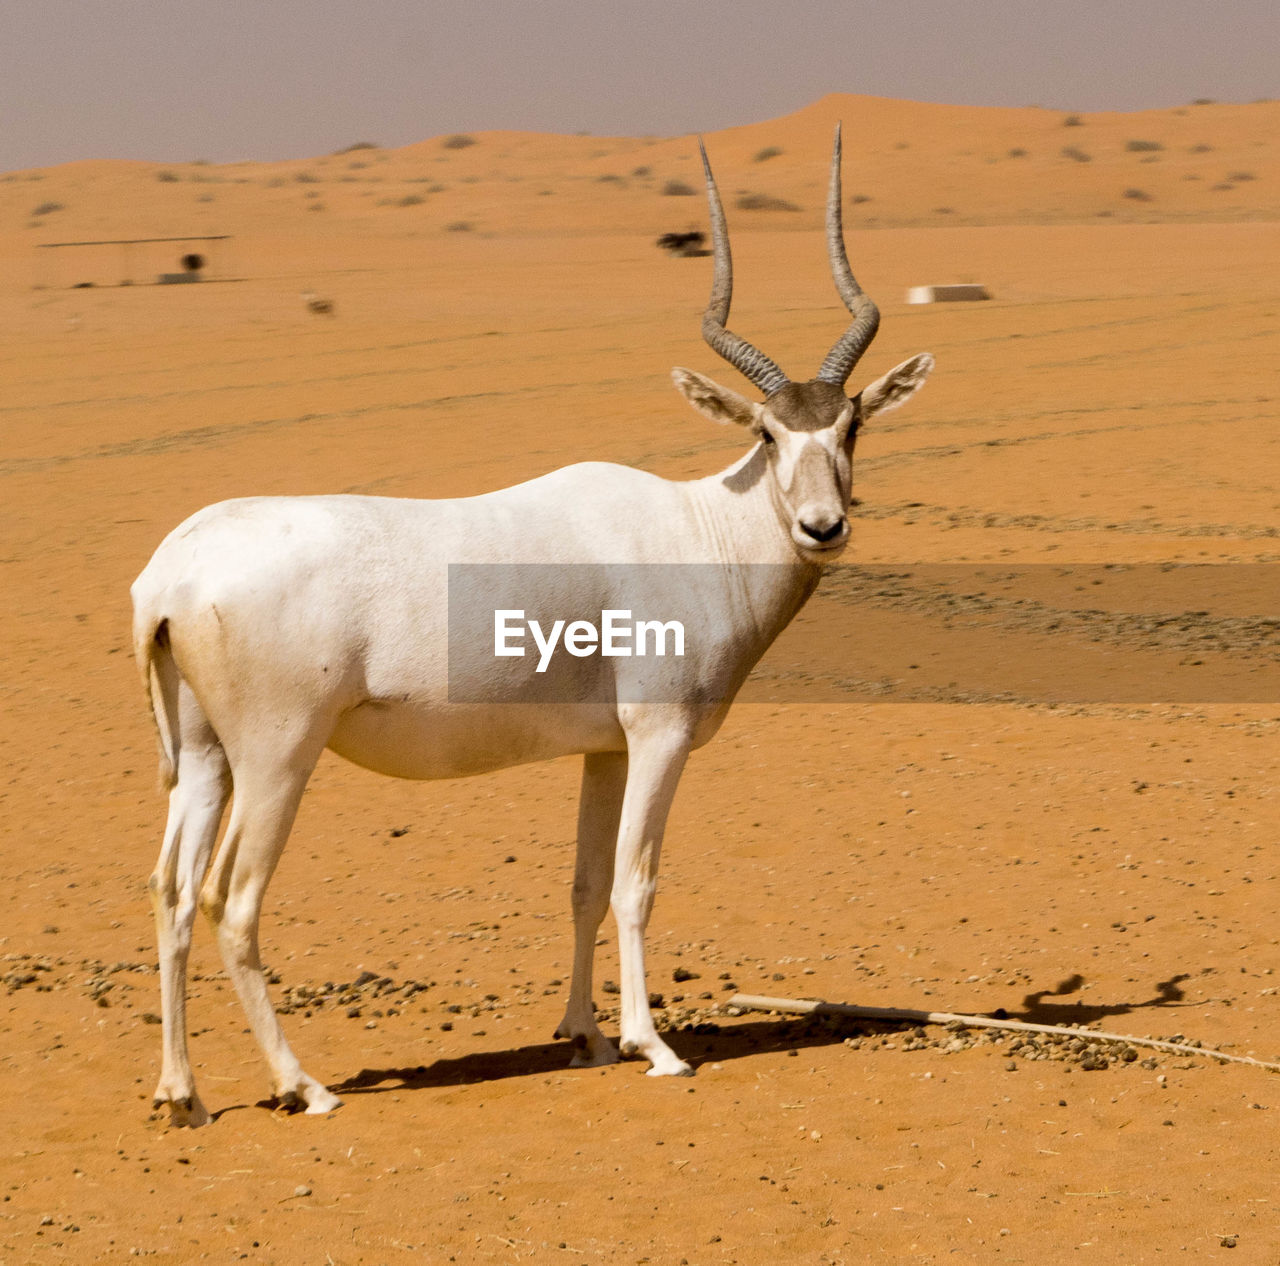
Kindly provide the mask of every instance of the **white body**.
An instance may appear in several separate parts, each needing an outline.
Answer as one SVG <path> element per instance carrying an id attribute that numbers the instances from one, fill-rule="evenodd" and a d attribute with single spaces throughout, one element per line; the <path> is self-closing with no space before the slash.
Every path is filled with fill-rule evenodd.
<path id="1" fill-rule="evenodd" d="M 326 746 L 359 765 L 400 778 L 449 778 L 577 752 L 587 754 L 574 899 L 578 949 L 568 1008 L 559 1032 L 577 1043 L 574 1063 L 609 1063 L 617 1056 L 594 1022 L 591 994 L 591 947 L 610 898 L 618 921 L 622 967 L 622 1049 L 649 1057 L 657 1074 L 689 1071 L 655 1033 L 647 1006 L 641 938 L 653 897 L 662 828 L 687 752 L 713 736 L 743 678 L 816 585 L 821 564 L 799 558 L 764 478 L 734 492 L 763 461 L 758 449 L 721 476 L 682 484 L 618 466 L 578 465 L 510 489 L 460 501 L 419 501 L 345 496 L 247 499 L 207 507 L 170 534 L 133 586 L 136 652 L 149 678 L 171 787 L 170 825 L 152 886 L 160 934 L 166 1060 L 157 1097 L 193 1124 L 206 1119 L 192 1084 L 183 1020 L 185 962 L 197 898 L 212 922 L 281 1096 L 324 1112 L 337 1100 L 303 1073 L 284 1038 L 261 977 L 256 941 L 261 900 L 313 764 Z M 449 704 L 447 697 L 447 564 L 486 561 L 556 563 L 724 563 L 726 586 L 705 600 L 706 625 L 717 637 L 691 636 L 687 655 L 662 663 L 669 680 L 687 682 L 690 704 Z M 206 881 L 204 872 L 231 787 L 236 797 L 227 835 Z M 786 564 L 739 571 L 737 563 Z"/>
<path id="2" fill-rule="evenodd" d="M 618 1057 L 594 1020 L 591 989 L 594 936 L 611 902 L 618 926 L 622 982 L 621 1049 L 649 1058 L 655 1075 L 690 1072 L 654 1030 L 647 1003 L 643 949 L 665 820 L 688 752 L 713 736 L 742 680 L 814 589 L 824 564 L 846 543 L 855 406 L 847 403 L 829 428 L 790 431 L 768 411 L 688 371 L 676 371 L 677 386 L 704 413 L 770 428 L 770 438 L 718 476 L 682 483 L 613 465 L 583 463 L 505 490 L 468 499 L 423 501 L 348 496 L 245 499 L 208 506 L 170 534 L 133 586 L 135 651 L 156 718 L 170 805 L 164 844 L 150 884 L 160 944 L 165 1061 L 156 1095 L 181 1123 L 202 1124 L 208 1116 L 195 1091 L 186 1043 L 185 972 L 196 905 L 208 915 L 282 1101 L 322 1113 L 339 1101 L 303 1071 L 285 1039 L 261 975 L 257 938 L 262 899 L 314 764 L 325 747 L 371 770 L 408 778 L 449 778 L 578 752 L 585 755 L 574 888 L 575 964 L 561 1035 L 574 1041 L 576 1064 L 608 1063 Z M 690 632 L 686 656 L 662 661 L 662 702 L 525 703 L 449 701 L 447 592 L 449 563 L 557 563 L 557 576 L 576 576 L 571 564 L 711 564 L 722 582 L 698 590 L 701 627 Z M 862 393 L 862 415 L 900 403 L 922 380 L 932 361 L 916 357 Z M 821 543 L 803 534 L 805 517 L 833 525 Z M 234 790 L 231 822 L 210 869 L 219 823 Z M 610 607 L 610 594 L 576 594 L 580 608 Z M 583 567 L 584 583 L 597 583 L 601 568 Z"/>
<path id="3" fill-rule="evenodd" d="M 643 946 L 667 815 L 689 751 L 713 737 L 742 681 L 848 542 L 852 451 L 860 423 L 909 399 L 933 367 L 929 355 L 914 356 L 851 399 L 843 385 L 875 331 L 878 315 L 849 272 L 841 235 L 838 132 L 828 202 L 828 246 L 836 285 L 855 319 L 812 381 L 793 384 L 767 357 L 725 329 L 732 281 L 722 208 L 707 166 L 716 274 L 703 331 L 711 345 L 768 395 L 758 404 L 686 369 L 672 371 L 676 386 L 700 413 L 748 428 L 759 442 L 719 476 L 679 483 L 615 465 L 577 464 L 521 485 L 474 498 L 438 501 L 353 497 L 265 498 L 225 502 L 199 512 L 168 536 L 133 586 L 135 651 L 159 731 L 170 808 L 162 850 L 150 883 L 160 951 L 165 1057 L 156 1097 L 180 1124 L 202 1125 L 209 1117 L 195 1091 L 186 1040 L 185 974 L 196 906 L 207 914 L 282 1103 L 319 1114 L 337 1106 L 336 1096 L 304 1072 L 284 1038 L 261 973 L 257 929 L 265 889 L 288 836 L 307 780 L 324 747 L 373 770 L 409 778 L 449 778 L 578 752 L 585 754 L 573 898 L 576 955 L 566 1013 L 557 1033 L 574 1042 L 574 1064 L 604 1064 L 618 1057 L 594 1020 L 591 995 L 593 942 L 611 904 L 620 936 L 622 1052 L 647 1057 L 654 1075 L 692 1072 L 657 1035 L 647 1004 Z M 553 565 L 539 601 L 564 600 L 580 614 L 619 606 L 607 569 L 699 564 L 699 585 L 683 658 L 597 662 L 586 702 L 527 702 L 507 658 L 464 670 L 497 683 L 475 703 L 450 685 L 449 566 L 516 563 Z M 224 811 L 234 793 L 231 816 L 216 858 L 213 851 Z"/>

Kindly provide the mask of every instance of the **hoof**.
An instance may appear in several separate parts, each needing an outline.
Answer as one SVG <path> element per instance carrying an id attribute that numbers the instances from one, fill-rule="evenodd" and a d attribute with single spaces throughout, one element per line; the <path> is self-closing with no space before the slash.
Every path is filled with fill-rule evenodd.
<path id="1" fill-rule="evenodd" d="M 660 1076 L 693 1077 L 695 1073 L 693 1067 L 686 1063 L 677 1059 L 673 1063 L 660 1065 L 656 1063 L 646 1071 L 646 1076 Z"/>
<path id="2" fill-rule="evenodd" d="M 574 1049 L 569 1066 L 574 1068 L 607 1066 L 617 1062 L 619 1057 L 615 1045 L 596 1028 L 591 1031 L 575 1030 L 567 1016 L 555 1031 L 554 1038 L 558 1040 L 568 1040 Z"/>
<path id="3" fill-rule="evenodd" d="M 300 1086 L 283 1091 L 277 1095 L 277 1108 L 291 1114 L 301 1111 L 307 1115 L 324 1115 L 341 1106 L 341 1100 L 321 1084 L 309 1080 Z"/>
<path id="4" fill-rule="evenodd" d="M 198 1128 L 208 1124 L 211 1118 L 207 1110 L 197 1095 L 173 1097 L 158 1092 L 152 1103 L 153 1111 L 159 1111 L 167 1105 L 169 1112 L 169 1125 L 175 1128 Z"/>
<path id="5" fill-rule="evenodd" d="M 575 1053 L 570 1062 L 571 1068 L 603 1067 L 615 1064 L 619 1059 L 618 1055 L 611 1043 L 601 1041 L 594 1052 L 586 1050 Z"/>
<path id="6" fill-rule="evenodd" d="M 600 1067 L 611 1065 L 617 1062 L 619 1057 L 616 1048 L 604 1035 L 598 1032 L 593 1035 L 582 1033 L 575 1034 L 570 1038 L 574 1051 L 570 1061 L 570 1068 Z"/>
<path id="7" fill-rule="evenodd" d="M 630 1058 L 647 1058 L 653 1066 L 645 1072 L 649 1076 L 673 1076 L 688 1077 L 694 1075 L 694 1070 L 689 1064 L 679 1059 L 657 1036 L 646 1044 L 636 1040 L 624 1040 L 621 1045 L 623 1056 Z"/>
<path id="8" fill-rule="evenodd" d="M 305 1111 L 306 1115 L 325 1115 L 341 1107 L 343 1101 L 323 1087 L 318 1087 L 310 1096 Z"/>

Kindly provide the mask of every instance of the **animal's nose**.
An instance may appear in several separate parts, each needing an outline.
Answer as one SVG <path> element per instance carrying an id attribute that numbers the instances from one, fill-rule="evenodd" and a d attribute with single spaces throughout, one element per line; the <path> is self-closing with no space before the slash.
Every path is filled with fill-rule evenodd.
<path id="1" fill-rule="evenodd" d="M 832 519 L 827 516 L 812 516 L 807 519 L 802 517 L 799 521 L 799 526 L 803 532 L 819 543 L 824 543 L 832 540 L 838 536 L 842 530 L 844 523 L 843 518 L 836 518 Z"/>

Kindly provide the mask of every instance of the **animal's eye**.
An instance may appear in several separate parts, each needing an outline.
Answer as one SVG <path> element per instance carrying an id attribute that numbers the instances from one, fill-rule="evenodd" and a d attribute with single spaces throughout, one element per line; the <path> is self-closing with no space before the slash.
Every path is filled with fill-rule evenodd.
<path id="1" fill-rule="evenodd" d="M 761 440 L 766 446 L 770 446 L 775 443 L 774 438 L 768 430 L 762 427 L 759 432 Z"/>

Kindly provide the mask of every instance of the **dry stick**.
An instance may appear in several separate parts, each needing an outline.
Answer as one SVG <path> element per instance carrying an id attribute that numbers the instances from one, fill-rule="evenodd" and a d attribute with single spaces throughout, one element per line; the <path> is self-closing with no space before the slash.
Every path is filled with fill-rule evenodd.
<path id="1" fill-rule="evenodd" d="M 1124 1035 L 1088 1029 L 1040 1024 L 982 1016 L 906 1009 L 869 1007 L 825 1002 L 820 1000 L 801 1000 L 736 994 L 728 1000 L 727 1005 L 749 1010 L 802 1014 L 828 1014 L 889 1021 L 907 1021 L 919 1024 L 957 1024 L 967 1027 L 982 1027 L 1099 1040 L 1258 1066 L 1273 1071 L 1280 1071 L 1280 1064 L 1186 1044 Z"/>

